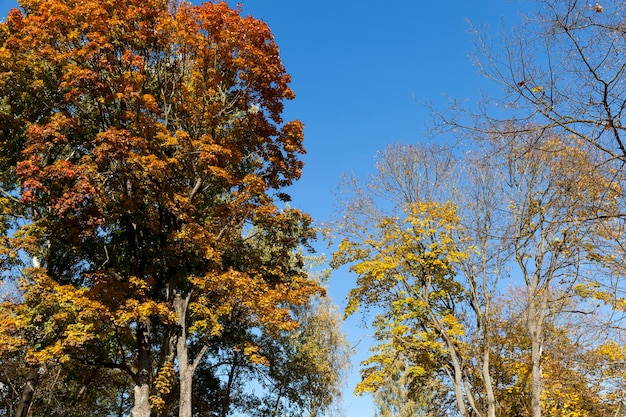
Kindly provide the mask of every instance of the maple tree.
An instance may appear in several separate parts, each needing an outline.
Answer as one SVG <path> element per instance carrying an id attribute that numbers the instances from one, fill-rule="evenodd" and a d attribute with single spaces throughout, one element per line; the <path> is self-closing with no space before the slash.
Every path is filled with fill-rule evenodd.
<path id="1" fill-rule="evenodd" d="M 391 363 L 397 351 L 407 350 L 407 355 L 414 355 L 424 359 L 412 362 L 411 372 L 417 375 L 427 372 L 428 367 L 440 367 L 438 357 L 447 351 L 454 366 L 454 376 L 460 410 L 463 414 L 461 359 L 459 352 L 462 348 L 463 327 L 451 310 L 451 306 L 459 302 L 463 294 L 461 285 L 453 279 L 452 265 L 468 255 L 455 248 L 450 233 L 459 225 L 454 208 L 435 204 L 417 204 L 407 207 L 406 216 L 399 222 L 391 217 L 382 217 L 379 224 L 380 238 L 371 237 L 363 244 L 343 241 L 335 255 L 336 266 L 348 262 L 355 262 L 351 268 L 358 276 L 358 287 L 350 292 L 347 314 L 353 314 L 361 303 L 365 303 L 384 308 L 384 314 L 378 314 L 374 324 L 378 339 L 388 342 L 378 345 L 375 353 L 365 364 L 370 365 L 364 371 L 360 390 L 376 390 L 387 371 L 386 364 Z"/>
<path id="2" fill-rule="evenodd" d="M 126 373 L 133 382 L 133 417 L 162 413 L 165 398 L 176 387 L 178 416 L 191 417 L 194 374 L 222 345 L 260 366 L 266 362 L 254 344 L 223 344 L 231 327 L 273 335 L 298 328 L 291 311 L 322 291 L 318 282 L 308 277 L 297 249 L 315 237 L 308 214 L 280 205 L 290 197 L 280 190 L 301 176 L 302 123 L 282 120 L 283 102 L 295 97 L 268 25 L 220 2 L 198 5 L 168 0 L 20 0 L 21 10 L 13 9 L 0 27 L 0 84 L 3 150 L 1 176 L 3 233 L 1 255 L 5 279 L 19 278 L 20 301 L 2 303 L 2 343 L 15 351 L 24 349 L 24 361 L 41 374 L 45 363 L 76 363 Z"/>

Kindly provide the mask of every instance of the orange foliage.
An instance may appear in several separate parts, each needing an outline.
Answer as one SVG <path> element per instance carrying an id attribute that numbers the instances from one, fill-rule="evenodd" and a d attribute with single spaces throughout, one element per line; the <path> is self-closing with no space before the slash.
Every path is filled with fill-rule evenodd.
<path id="1" fill-rule="evenodd" d="M 308 216 L 296 210 L 280 211 L 274 201 L 274 194 L 300 177 L 304 150 L 302 122 L 282 120 L 283 102 L 295 98 L 268 25 L 229 7 L 226 2 L 193 4 L 168 0 L 20 0 L 24 13 L 13 9 L 0 29 L 0 94 L 15 102 L 15 120 L 22 134 L 8 138 L 19 151 L 1 170 L 15 170 L 21 203 L 30 211 L 29 221 L 19 227 L 12 244 L 42 263 L 24 280 L 25 305 L 44 310 L 19 309 L 20 317 L 2 316 L 5 337 L 20 322 L 49 329 L 42 334 L 21 333 L 29 341 L 32 360 L 87 358 L 95 363 L 116 361 L 121 368 L 133 367 L 132 330 L 138 321 L 148 319 L 165 329 L 177 320 L 172 307 L 174 296 L 187 293 L 191 296 L 189 327 L 200 341 L 217 335 L 235 310 L 251 326 L 273 329 L 292 329 L 295 325 L 288 306 L 303 303 L 321 289 L 307 278 L 292 251 L 313 237 Z M 36 237 L 38 245 L 20 245 L 19 235 Z M 261 247 L 250 245 L 256 235 L 268 237 Z M 268 260 L 261 250 L 278 250 Z M 5 303 L 3 311 L 19 311 Z"/>

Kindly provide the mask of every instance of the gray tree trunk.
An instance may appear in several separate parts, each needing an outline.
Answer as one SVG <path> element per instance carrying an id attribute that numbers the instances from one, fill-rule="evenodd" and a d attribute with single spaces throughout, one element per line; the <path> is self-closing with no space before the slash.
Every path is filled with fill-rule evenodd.
<path id="1" fill-rule="evenodd" d="M 546 291 L 538 290 L 539 286 L 537 284 L 539 281 L 535 275 L 534 281 L 529 287 L 527 306 L 527 331 L 531 341 L 531 386 L 532 390 L 531 397 L 531 417 L 542 417 L 542 406 L 541 399 L 544 387 L 543 384 L 541 363 L 544 338 L 544 327 L 546 315 L 548 298 Z"/>
<path id="2" fill-rule="evenodd" d="M 483 352 L 482 375 L 483 380 L 486 393 L 487 401 L 487 417 L 496 417 L 496 402 L 491 375 L 489 370 L 490 356 L 489 348 L 487 346 Z"/>
<path id="3" fill-rule="evenodd" d="M 531 407 L 531 413 L 532 417 L 542 417 L 542 409 L 541 398 L 543 391 L 543 385 L 541 365 L 541 359 L 543 344 L 542 340 L 543 336 L 543 327 L 541 322 L 537 323 L 537 320 L 529 319 L 529 331 L 531 339 L 531 382 L 532 386 Z"/>
<path id="4" fill-rule="evenodd" d="M 132 417 L 150 417 L 151 412 L 150 401 L 150 382 L 152 371 L 150 340 L 150 320 L 146 318 L 139 321 L 137 325 L 138 361 L 138 370 L 135 376 L 134 401 L 132 412 Z"/>
<path id="5" fill-rule="evenodd" d="M 192 417 L 192 407 L 193 379 L 195 371 L 206 351 L 206 347 L 203 347 L 191 364 L 190 361 L 187 342 L 186 325 L 186 314 L 190 300 L 191 294 L 187 294 L 184 298 L 180 294 L 176 294 L 173 301 L 174 309 L 177 315 L 179 329 L 176 347 L 176 352 L 179 370 L 179 379 L 180 383 L 179 398 L 179 417 Z"/>

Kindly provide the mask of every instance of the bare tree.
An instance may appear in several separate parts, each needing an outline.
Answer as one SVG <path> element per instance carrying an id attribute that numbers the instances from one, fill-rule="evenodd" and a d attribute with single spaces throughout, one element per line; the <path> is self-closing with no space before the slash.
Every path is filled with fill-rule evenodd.
<path id="1" fill-rule="evenodd" d="M 520 25 L 502 31 L 495 41 L 483 29 L 476 29 L 477 58 L 476 63 L 483 74 L 501 87 L 502 97 L 488 98 L 474 110 L 459 105 L 446 113 L 436 112 L 441 130 L 457 132 L 464 144 L 469 136 L 508 156 L 506 183 L 511 215 L 511 245 L 515 253 L 516 267 L 524 278 L 527 301 L 527 330 L 532 341 L 533 385 L 532 416 L 541 416 L 541 361 L 544 325 L 549 314 L 556 314 L 559 299 L 576 295 L 598 299 L 608 306 L 608 315 L 596 309 L 593 315 L 606 338 L 621 337 L 614 332 L 623 332 L 624 308 L 618 304 L 624 293 L 624 235 L 626 204 L 624 196 L 626 149 L 622 119 L 626 105 L 626 4 L 617 0 L 592 4 L 577 0 L 539 0 L 531 3 L 532 11 L 524 16 Z"/>

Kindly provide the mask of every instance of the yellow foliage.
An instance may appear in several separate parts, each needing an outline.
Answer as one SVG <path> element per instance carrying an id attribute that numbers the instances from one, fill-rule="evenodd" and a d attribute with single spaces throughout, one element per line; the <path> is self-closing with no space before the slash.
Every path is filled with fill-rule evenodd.
<path id="1" fill-rule="evenodd" d="M 166 405 L 164 399 L 157 395 L 151 395 L 149 399 L 151 409 L 158 413 L 162 412 L 165 408 Z"/>
<path id="2" fill-rule="evenodd" d="M 626 346 L 622 346 L 618 345 L 615 341 L 611 341 L 600 345 L 594 350 L 596 354 L 607 359 L 611 362 L 618 363 L 624 362 L 626 359 Z"/>
<path id="3" fill-rule="evenodd" d="M 465 335 L 465 331 L 464 326 L 460 323 L 456 317 L 450 314 L 446 314 L 442 319 L 442 322 L 447 328 L 449 334 L 454 337 L 460 337 Z"/>
<path id="4" fill-rule="evenodd" d="M 465 334 L 465 329 L 460 320 L 449 308 L 448 300 L 460 300 L 465 291 L 461 283 L 455 280 L 456 268 L 470 255 L 459 247 L 466 243 L 456 207 L 449 203 L 419 202 L 405 206 L 403 219 L 396 216 L 381 217 L 377 223 L 377 228 L 362 239 L 343 239 L 333 257 L 333 267 L 350 264 L 350 270 L 357 275 L 357 286 L 349 292 L 345 313 L 348 317 L 359 309 L 372 307 L 381 310 L 375 319 L 376 337 L 380 343 L 373 348 L 374 352 L 363 364 L 362 380 L 356 387 L 357 394 L 376 391 L 385 380 L 398 355 L 414 355 L 419 362 L 412 362 L 412 375 L 417 378 L 445 364 L 438 362 L 454 349 L 465 349 L 461 339 Z"/>
<path id="5" fill-rule="evenodd" d="M 270 364 L 267 358 L 260 353 L 260 347 L 251 343 L 247 343 L 242 346 L 235 347 L 235 351 L 241 351 L 252 363 L 256 365 L 260 365 L 269 366 Z"/>
<path id="6" fill-rule="evenodd" d="M 172 387 L 172 383 L 176 375 L 174 364 L 171 362 L 165 362 L 160 368 L 155 379 L 154 385 L 159 395 L 168 394 L 171 392 Z"/>

